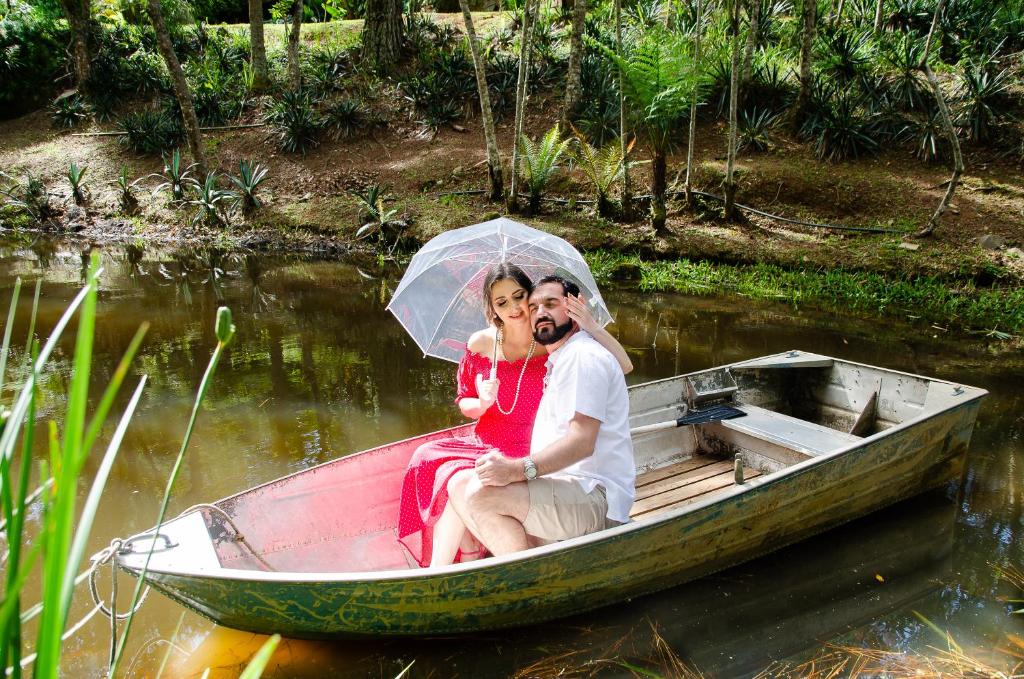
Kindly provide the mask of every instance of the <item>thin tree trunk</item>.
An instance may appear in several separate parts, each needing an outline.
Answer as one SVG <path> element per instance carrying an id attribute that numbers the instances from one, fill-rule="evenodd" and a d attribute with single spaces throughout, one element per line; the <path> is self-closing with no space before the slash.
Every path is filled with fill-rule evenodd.
<path id="1" fill-rule="evenodd" d="M 618 70 L 618 81 L 620 114 L 619 127 L 620 133 L 619 137 L 623 166 L 621 202 L 622 218 L 627 221 L 631 220 L 633 213 L 633 199 L 630 172 L 628 133 L 624 91 L 624 73 L 621 65 Z M 621 0 L 614 0 L 614 17 L 616 29 L 616 51 L 619 55 L 623 55 L 622 23 Z"/>
<path id="2" fill-rule="evenodd" d="M 931 28 L 927 39 L 921 66 L 925 73 L 938 105 L 944 129 L 953 151 L 954 167 L 947 189 L 934 213 L 924 228 L 916 234 L 919 238 L 931 235 L 939 225 L 940 219 L 951 203 L 960 177 L 964 169 L 963 159 L 960 146 L 947 104 L 939 83 L 928 63 L 931 46 L 937 23 L 945 4 L 945 0 L 939 0 L 934 14 Z"/>
<path id="3" fill-rule="evenodd" d="M 812 78 L 811 66 L 812 56 L 812 48 L 816 33 L 816 20 L 817 4 L 816 0 L 803 0 L 802 13 L 802 37 L 799 67 L 799 91 L 796 106 L 797 117 L 794 119 L 797 123 L 802 117 L 809 101 Z"/>
<path id="4" fill-rule="evenodd" d="M 587 4 L 587 0 L 576 0 L 573 4 L 572 32 L 570 40 L 570 48 L 565 96 L 561 118 L 561 130 L 563 135 L 569 135 L 571 129 L 570 125 L 579 110 L 582 96 L 581 88 L 582 72 L 583 42 Z"/>
<path id="5" fill-rule="evenodd" d="M 367 0 L 364 25 L 362 31 L 362 58 L 384 72 L 390 71 L 400 59 L 404 32 L 402 17 L 402 0 Z"/>
<path id="6" fill-rule="evenodd" d="M 503 195 L 503 175 L 499 150 L 497 143 L 495 127 L 484 63 L 480 52 L 480 48 L 469 5 L 467 0 L 460 0 L 460 5 L 463 15 L 476 78 L 487 157 L 490 198 L 493 202 L 501 200 Z"/>
<path id="7" fill-rule="evenodd" d="M 752 66 L 753 56 L 759 39 L 760 19 L 762 5 L 761 0 L 748 0 L 749 23 L 744 51 L 742 67 L 741 90 L 746 91 L 752 79 Z"/>
<path id="8" fill-rule="evenodd" d="M 735 205 L 736 184 L 734 175 L 737 140 L 737 129 L 739 66 L 739 0 L 731 0 L 730 17 L 731 78 L 730 84 L 729 126 L 726 175 L 724 185 L 725 209 L 725 217 L 728 221 L 735 218 Z M 812 3 L 816 0 L 804 0 Z"/>
<path id="9" fill-rule="evenodd" d="M 530 53 L 532 45 L 534 13 L 540 0 L 525 0 L 520 50 L 520 58 L 517 82 L 517 93 L 514 123 L 510 191 L 507 197 L 507 208 L 509 212 L 516 212 L 519 208 L 518 200 L 519 180 L 519 141 L 523 133 L 528 79 Z"/>
<path id="10" fill-rule="evenodd" d="M 288 59 L 289 87 L 294 91 L 301 89 L 301 74 L 299 48 L 299 42 L 304 8 L 302 0 L 294 0 L 292 8 L 292 18 L 291 25 L 288 35 L 288 44 L 287 49 Z"/>
<path id="11" fill-rule="evenodd" d="M 61 0 L 60 4 L 67 18 L 72 35 L 72 59 L 76 86 L 80 92 L 84 93 L 88 87 L 88 80 L 90 72 L 90 63 L 89 36 L 90 4 L 89 0 Z"/>
<path id="12" fill-rule="evenodd" d="M 692 208 L 695 203 L 692 191 L 692 171 L 694 159 L 697 119 L 697 90 L 695 86 L 692 96 L 689 125 L 685 183 L 684 190 L 687 204 Z M 702 0 L 697 0 L 697 13 L 694 40 L 694 59 L 699 69 L 702 57 L 703 15 L 704 4 Z"/>
<path id="13" fill-rule="evenodd" d="M 208 174 L 207 163 L 202 138 L 194 108 L 192 97 L 180 63 L 173 49 L 167 27 L 162 12 L 160 0 L 148 0 L 148 12 L 156 34 L 157 45 L 170 74 L 174 91 L 181 110 L 187 140 L 193 160 L 197 165 L 200 176 L 204 178 Z"/>
<path id="14" fill-rule="evenodd" d="M 665 199 L 667 184 L 666 155 L 663 147 L 654 149 L 652 156 L 651 203 L 651 224 L 657 235 L 664 237 L 669 235 L 665 226 L 667 214 Z"/>
<path id="15" fill-rule="evenodd" d="M 883 0 L 876 0 L 874 23 L 873 30 L 876 35 L 881 33 L 882 29 L 883 15 Z"/>
<path id="16" fill-rule="evenodd" d="M 248 0 L 248 6 L 250 30 L 251 60 L 254 75 L 253 82 L 253 91 L 258 92 L 265 92 L 269 87 L 270 83 L 265 44 L 262 0 Z"/>

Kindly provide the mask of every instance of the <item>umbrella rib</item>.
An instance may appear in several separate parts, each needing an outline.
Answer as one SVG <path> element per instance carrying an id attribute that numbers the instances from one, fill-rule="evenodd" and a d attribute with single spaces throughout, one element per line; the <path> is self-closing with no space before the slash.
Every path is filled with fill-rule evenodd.
<path id="1" fill-rule="evenodd" d="M 453 294 L 452 298 L 444 312 L 441 316 L 433 333 L 429 339 L 426 346 L 431 347 L 446 318 L 458 299 L 461 293 L 474 281 L 477 276 L 475 275 L 468 280 Z"/>
<path id="2" fill-rule="evenodd" d="M 420 277 L 433 269 L 433 265 L 426 267 L 421 271 L 417 273 L 402 286 L 400 282 L 400 288 L 388 303 L 386 309 L 390 310 L 392 304 L 395 300 L 397 294 L 407 289 Z M 485 251 L 481 254 L 492 254 L 496 253 L 495 249 L 490 251 Z M 452 258 L 445 258 L 449 261 L 469 261 Z"/>

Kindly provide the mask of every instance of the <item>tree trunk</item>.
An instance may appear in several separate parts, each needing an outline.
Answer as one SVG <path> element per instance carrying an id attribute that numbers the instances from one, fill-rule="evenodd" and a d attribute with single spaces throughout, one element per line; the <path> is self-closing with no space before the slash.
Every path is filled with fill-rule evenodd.
<path id="1" fill-rule="evenodd" d="M 669 235 L 665 225 L 667 213 L 665 201 L 665 196 L 667 188 L 667 182 L 666 157 L 664 148 L 653 149 L 652 166 L 651 193 L 651 224 L 658 236 L 665 237 Z"/>
<path id="2" fill-rule="evenodd" d="M 693 209 L 695 203 L 692 188 L 692 170 L 694 159 L 697 117 L 697 91 L 695 86 L 692 96 L 689 125 L 685 184 L 684 189 L 687 204 Z M 697 11 L 694 40 L 694 59 L 699 69 L 702 57 L 703 13 L 704 4 L 701 0 L 697 0 Z"/>
<path id="3" fill-rule="evenodd" d="M 583 46 L 583 37 L 587 7 L 587 0 L 575 0 L 573 7 L 572 29 L 565 96 L 561 118 L 561 129 L 563 135 L 569 135 L 571 131 L 571 124 L 579 110 L 582 94 L 581 89 Z"/>
<path id="4" fill-rule="evenodd" d="M 731 0 L 730 17 L 731 78 L 730 86 L 729 126 L 726 175 L 724 185 L 725 203 L 724 210 L 726 220 L 734 220 L 735 212 L 735 204 L 736 185 L 734 173 L 737 141 L 738 88 L 739 52 L 739 0 Z M 815 2 L 815 0 L 805 0 L 805 2 Z"/>
<path id="5" fill-rule="evenodd" d="M 960 177 L 964 169 L 963 159 L 960 146 L 947 104 L 939 83 L 928 63 L 932 41 L 938 20 L 945 4 L 945 0 L 939 0 L 934 14 L 931 28 L 927 39 L 921 66 L 925 73 L 938 105 L 944 129 L 953 151 L 954 161 L 954 169 L 949 181 L 947 189 L 934 213 L 927 224 L 916 236 L 923 237 L 931 235 L 938 226 L 940 219 L 951 203 Z"/>
<path id="6" fill-rule="evenodd" d="M 362 31 L 362 58 L 381 70 L 387 72 L 400 60 L 404 31 L 402 19 L 403 0 L 367 0 L 364 25 Z"/>
<path id="7" fill-rule="evenodd" d="M 460 0 L 460 5 L 463 15 L 476 78 L 487 157 L 491 201 L 500 201 L 503 195 L 503 175 L 487 81 L 485 67 L 481 54 L 478 40 L 469 6 L 468 0 Z"/>
<path id="8" fill-rule="evenodd" d="M 269 87 L 270 83 L 265 44 L 262 0 L 248 0 L 248 6 L 250 30 L 251 54 L 251 62 L 254 74 L 253 83 L 253 91 L 258 92 L 265 92 Z"/>
<path id="9" fill-rule="evenodd" d="M 180 63 L 173 49 L 167 27 L 162 12 L 160 0 L 148 0 L 148 12 L 156 34 L 157 45 L 169 72 L 175 94 L 181 110 L 186 135 L 193 161 L 197 164 L 200 176 L 204 178 L 208 174 L 206 157 L 198 121 L 195 112 L 192 97 Z"/>
<path id="10" fill-rule="evenodd" d="M 90 72 L 90 54 L 89 45 L 90 23 L 90 0 L 60 0 L 61 6 L 67 18 L 72 35 L 73 65 L 76 86 L 81 93 L 85 93 L 88 88 L 88 80 Z"/>
<path id="11" fill-rule="evenodd" d="M 802 17 L 802 36 L 799 66 L 799 91 L 796 106 L 797 114 L 793 121 L 798 122 L 802 117 L 809 101 L 812 76 L 811 70 L 812 48 L 816 32 L 816 15 L 817 5 L 816 0 L 803 0 L 801 13 Z"/>
<path id="12" fill-rule="evenodd" d="M 882 30 L 883 16 L 883 0 L 876 0 L 874 23 L 873 30 L 876 35 L 880 34 Z"/>
<path id="13" fill-rule="evenodd" d="M 299 48 L 299 42 L 304 8 L 302 0 L 294 0 L 292 8 L 292 18 L 291 25 L 288 35 L 288 44 L 287 48 L 288 58 L 289 86 L 293 91 L 301 90 L 301 74 Z"/>
<path id="14" fill-rule="evenodd" d="M 523 133 L 525 108 L 526 103 L 530 53 L 532 46 L 534 16 L 539 0 L 527 0 L 524 9 L 519 67 L 517 82 L 517 93 L 513 135 L 513 143 L 510 192 L 507 198 L 507 208 L 509 212 L 516 212 L 519 208 L 518 201 L 519 179 L 518 173 L 519 159 L 519 141 Z"/>
<path id="15" fill-rule="evenodd" d="M 626 118 L 624 90 L 624 74 L 621 65 L 618 70 L 620 118 L 619 123 L 621 152 L 623 165 L 621 202 L 622 218 L 627 221 L 631 220 L 633 213 L 633 202 L 630 172 L 628 133 Z M 621 0 L 614 0 L 614 16 L 616 31 L 616 52 L 622 56 L 623 52 Z"/>
<path id="16" fill-rule="evenodd" d="M 749 23 L 746 40 L 743 58 L 742 67 L 741 90 L 746 91 L 752 79 L 752 65 L 753 57 L 759 38 L 761 8 L 762 8 L 761 0 L 748 0 Z"/>

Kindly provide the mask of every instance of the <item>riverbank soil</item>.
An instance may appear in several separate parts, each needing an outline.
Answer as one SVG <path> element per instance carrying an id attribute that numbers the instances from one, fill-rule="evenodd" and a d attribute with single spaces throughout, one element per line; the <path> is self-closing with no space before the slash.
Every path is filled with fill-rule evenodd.
<path id="1" fill-rule="evenodd" d="M 363 222 L 354 192 L 375 184 L 387 187 L 386 205 L 403 224 L 408 248 L 440 232 L 504 214 L 504 207 L 471 192 L 487 187 L 480 117 L 468 118 L 429 134 L 415 118 L 394 82 L 388 82 L 377 99 L 394 108 L 388 123 L 341 142 L 328 139 L 304 155 L 281 152 L 265 126 L 210 132 L 205 136 L 208 153 L 218 171 L 237 173 L 240 159 L 254 159 L 269 168 L 269 178 L 260 189 L 264 207 L 250 215 L 234 214 L 227 228 L 193 227 L 190 210 L 172 206 L 164 193 L 153 194 L 163 162 L 158 157 L 139 157 L 124 149 L 116 136 L 79 136 L 75 133 L 112 130 L 113 123 L 93 123 L 72 133 L 54 130 L 45 110 L 0 123 L 0 169 L 18 177 L 29 171 L 47 184 L 62 214 L 61 229 L 90 242 L 141 240 L 160 243 L 341 252 L 375 245 L 354 237 Z M 983 150 L 970 152 L 953 204 L 931 238 L 914 239 L 938 204 L 950 172 L 947 166 L 923 164 L 902 148 L 847 162 L 827 163 L 817 160 L 810 147 L 779 128 L 773 133 L 770 151 L 755 154 L 741 153 L 738 160 L 739 202 L 769 213 L 801 221 L 890 230 L 884 234 L 800 226 L 749 214 L 739 224 L 722 221 L 720 204 L 710 200 L 690 210 L 681 200 L 670 202 L 667 238 L 656 237 L 643 218 L 625 224 L 600 218 L 585 201 L 592 198 L 590 187 L 577 169 L 556 176 L 546 194 L 563 202 L 546 202 L 540 215 L 516 217 L 567 238 L 581 248 L 603 248 L 655 258 L 690 258 L 732 263 L 774 263 L 785 267 L 862 270 L 897 276 L 926 275 L 981 284 L 1019 285 L 1024 279 L 1024 180 L 1018 158 Z M 711 120 L 700 123 L 694 186 L 703 191 L 720 195 L 726 145 L 725 124 Z M 528 134 L 538 136 L 552 124 L 560 103 L 558 90 L 531 98 L 527 124 Z M 129 218 L 118 213 L 116 178 L 123 165 L 140 181 L 140 213 Z M 73 207 L 65 174 L 71 161 L 88 167 L 89 204 Z M 634 153 L 640 162 L 633 174 L 637 193 L 647 192 L 650 155 L 641 147 Z M 680 190 L 685 172 L 685 142 L 669 162 L 669 180 Z M 510 114 L 498 123 L 499 145 L 508 170 L 513 124 Z M 238 123 L 258 124 L 259 106 Z M 345 22 L 344 30 L 356 31 L 358 22 Z M 444 19 L 458 25 L 457 16 Z"/>

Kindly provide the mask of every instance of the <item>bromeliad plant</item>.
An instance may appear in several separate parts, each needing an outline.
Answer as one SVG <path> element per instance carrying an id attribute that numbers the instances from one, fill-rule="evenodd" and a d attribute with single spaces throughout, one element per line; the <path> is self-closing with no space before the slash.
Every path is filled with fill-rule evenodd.
<path id="1" fill-rule="evenodd" d="M 170 190 L 172 201 L 179 202 L 184 200 L 189 189 L 198 186 L 198 181 L 190 175 L 192 171 L 196 166 L 195 162 L 185 167 L 182 166 L 181 154 L 179 149 L 174 149 L 170 157 L 163 155 L 164 165 L 163 174 L 154 174 L 149 176 L 165 180 L 153 190 L 153 195 L 164 190 Z"/>
<path id="2" fill-rule="evenodd" d="M 71 195 L 73 200 L 76 205 L 81 205 L 87 202 L 89 195 L 89 191 L 84 182 L 84 177 L 87 171 L 87 166 L 83 166 L 79 167 L 76 162 L 71 162 L 66 175 L 71 191 Z"/>
<path id="3" fill-rule="evenodd" d="M 267 113 L 266 120 L 278 138 L 279 148 L 290 153 L 301 153 L 304 157 L 305 153 L 319 145 L 319 137 L 325 123 L 317 110 L 311 93 L 304 91 L 290 91 L 283 94 L 280 99 L 273 103 Z"/>
<path id="4" fill-rule="evenodd" d="M 227 226 L 229 222 L 229 208 L 238 196 L 232 191 L 220 188 L 218 184 L 219 176 L 215 171 L 207 174 L 204 181 L 193 185 L 191 196 L 184 201 L 184 205 L 195 210 L 191 221 L 194 226 L 201 224 L 209 226 Z"/>
<path id="5" fill-rule="evenodd" d="M 123 164 L 121 170 L 115 183 L 118 188 L 118 194 L 119 208 L 122 213 L 126 215 L 133 215 L 138 209 L 139 205 L 138 200 L 135 194 L 138 186 L 142 179 L 141 177 L 131 181 L 128 166 Z"/>
<path id="6" fill-rule="evenodd" d="M 571 138 L 562 139 L 557 123 L 537 143 L 522 135 L 519 140 L 520 152 L 522 156 L 520 170 L 529 193 L 528 213 L 533 214 L 539 212 L 541 198 L 550 179 L 561 167 L 560 162 L 567 151 L 571 142 Z"/>
<path id="7" fill-rule="evenodd" d="M 0 194 L 3 198 L 3 204 L 25 214 L 37 223 L 45 222 L 54 216 L 55 212 L 50 201 L 50 194 L 42 180 L 30 173 L 26 172 L 24 185 L 8 175 L 0 170 L 0 179 L 8 184 L 0 186 Z"/>
<path id="8" fill-rule="evenodd" d="M 259 162 L 248 160 L 241 160 L 239 164 L 239 176 L 229 176 L 229 180 L 238 188 L 236 195 L 241 205 L 243 212 L 249 212 L 263 206 L 256 194 L 258 187 L 268 178 L 269 170 Z"/>
<path id="9" fill-rule="evenodd" d="M 59 98 L 51 106 L 51 116 L 54 126 L 60 129 L 70 129 L 87 119 L 89 115 L 89 107 L 84 99 L 78 94 Z"/>

